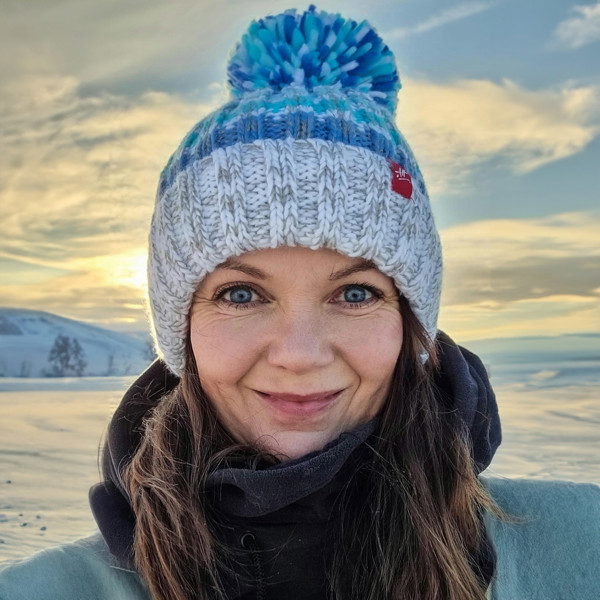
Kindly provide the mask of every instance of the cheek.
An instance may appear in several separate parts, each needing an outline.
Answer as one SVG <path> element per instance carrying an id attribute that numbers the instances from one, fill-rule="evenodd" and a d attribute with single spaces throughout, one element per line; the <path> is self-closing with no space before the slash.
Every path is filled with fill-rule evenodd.
<path id="1" fill-rule="evenodd" d="M 393 371 L 401 350 L 403 333 L 401 317 L 398 313 L 390 312 L 390 313 L 363 319 L 357 319 L 344 335 L 340 344 L 345 356 L 359 374 L 364 383 L 370 382 L 371 384 L 376 385 L 386 379 Z"/>
<path id="2" fill-rule="evenodd" d="M 190 339 L 200 378 L 208 385 L 214 382 L 224 383 L 237 381 L 256 359 L 256 337 L 253 333 L 253 329 L 241 320 L 231 319 L 224 319 L 213 316 L 191 318 L 190 326 Z"/>

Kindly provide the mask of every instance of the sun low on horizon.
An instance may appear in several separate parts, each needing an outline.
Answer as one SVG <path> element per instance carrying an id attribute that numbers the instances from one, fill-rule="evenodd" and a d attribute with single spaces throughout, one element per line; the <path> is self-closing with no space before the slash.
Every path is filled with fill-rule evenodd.
<path id="1" fill-rule="evenodd" d="M 396 121 L 418 159 L 428 189 L 445 256 L 439 327 L 459 340 L 600 333 L 600 193 L 596 175 L 600 152 L 600 2 L 533 1 L 525 4 L 512 0 L 445 2 L 438 0 L 384 0 L 367 6 L 357 0 L 331 0 L 316 7 L 372 24 L 396 56 L 401 82 Z M 146 293 L 147 238 L 159 174 L 177 145 L 196 122 L 227 100 L 226 57 L 252 19 L 295 6 L 281 0 L 218 3 L 177 0 L 149 4 L 63 0 L 49 4 L 38 0 L 11 4 L 0 24 L 0 47 L 7 60 L 0 61 L 0 148 L 0 203 L 3 217 L 0 241 L 0 306 L 42 310 L 120 331 L 147 332 Z"/>

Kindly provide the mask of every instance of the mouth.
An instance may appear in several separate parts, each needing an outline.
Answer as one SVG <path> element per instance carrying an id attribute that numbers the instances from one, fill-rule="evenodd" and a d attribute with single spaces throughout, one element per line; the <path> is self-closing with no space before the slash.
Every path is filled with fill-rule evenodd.
<path id="1" fill-rule="evenodd" d="M 325 395 L 321 394 L 314 394 L 307 396 L 301 396 L 286 394 L 275 395 L 257 391 L 258 396 L 270 406 L 276 410 L 285 414 L 299 417 L 306 416 L 310 416 L 324 411 L 332 405 L 344 390 L 339 390 L 332 393 L 326 392 Z"/>

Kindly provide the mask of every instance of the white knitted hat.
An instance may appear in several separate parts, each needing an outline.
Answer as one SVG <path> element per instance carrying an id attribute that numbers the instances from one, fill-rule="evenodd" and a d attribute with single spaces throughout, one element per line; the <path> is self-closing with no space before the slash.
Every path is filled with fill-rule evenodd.
<path id="1" fill-rule="evenodd" d="M 148 275 L 151 316 L 158 352 L 173 373 L 179 376 L 185 367 L 185 344 L 189 331 L 188 317 L 193 295 L 204 276 L 228 258 L 253 250 L 298 245 L 314 249 L 331 248 L 351 257 L 371 259 L 384 274 L 391 276 L 433 341 L 436 335 L 442 275 L 441 248 L 424 181 L 412 152 L 393 121 L 400 84 L 393 55 L 370 26 L 327 13 L 317 13 L 314 6 L 299 14 L 294 10 L 253 22 L 232 56 L 228 70 L 233 99 L 198 123 L 185 137 L 161 174 L 149 239 Z"/>

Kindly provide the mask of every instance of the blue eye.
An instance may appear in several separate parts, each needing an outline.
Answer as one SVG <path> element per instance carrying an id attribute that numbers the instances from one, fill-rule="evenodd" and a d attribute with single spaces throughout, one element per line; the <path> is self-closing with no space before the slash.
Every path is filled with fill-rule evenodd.
<path id="1" fill-rule="evenodd" d="M 257 292 L 249 286 L 243 285 L 235 285 L 221 291 L 218 295 L 218 299 L 222 300 L 225 304 L 241 309 L 252 307 L 256 302 L 251 302 L 252 294 Z M 231 301 L 224 297 L 226 294 L 230 294 Z"/>
<path id="2" fill-rule="evenodd" d="M 352 285 L 344 289 L 344 294 L 347 302 L 352 303 L 359 303 L 363 302 L 367 299 L 365 296 L 365 292 L 368 292 L 369 290 L 363 286 Z"/>
<path id="3" fill-rule="evenodd" d="M 339 293 L 343 293 L 345 300 L 342 305 L 346 304 L 346 307 L 358 309 L 369 306 L 385 296 L 382 291 L 366 283 L 360 283 L 358 284 L 351 284 L 344 287 Z"/>
<path id="4" fill-rule="evenodd" d="M 236 303 L 238 302 L 243 303 L 247 303 L 251 301 L 252 290 L 249 288 L 239 287 L 231 289 L 231 300 Z"/>

